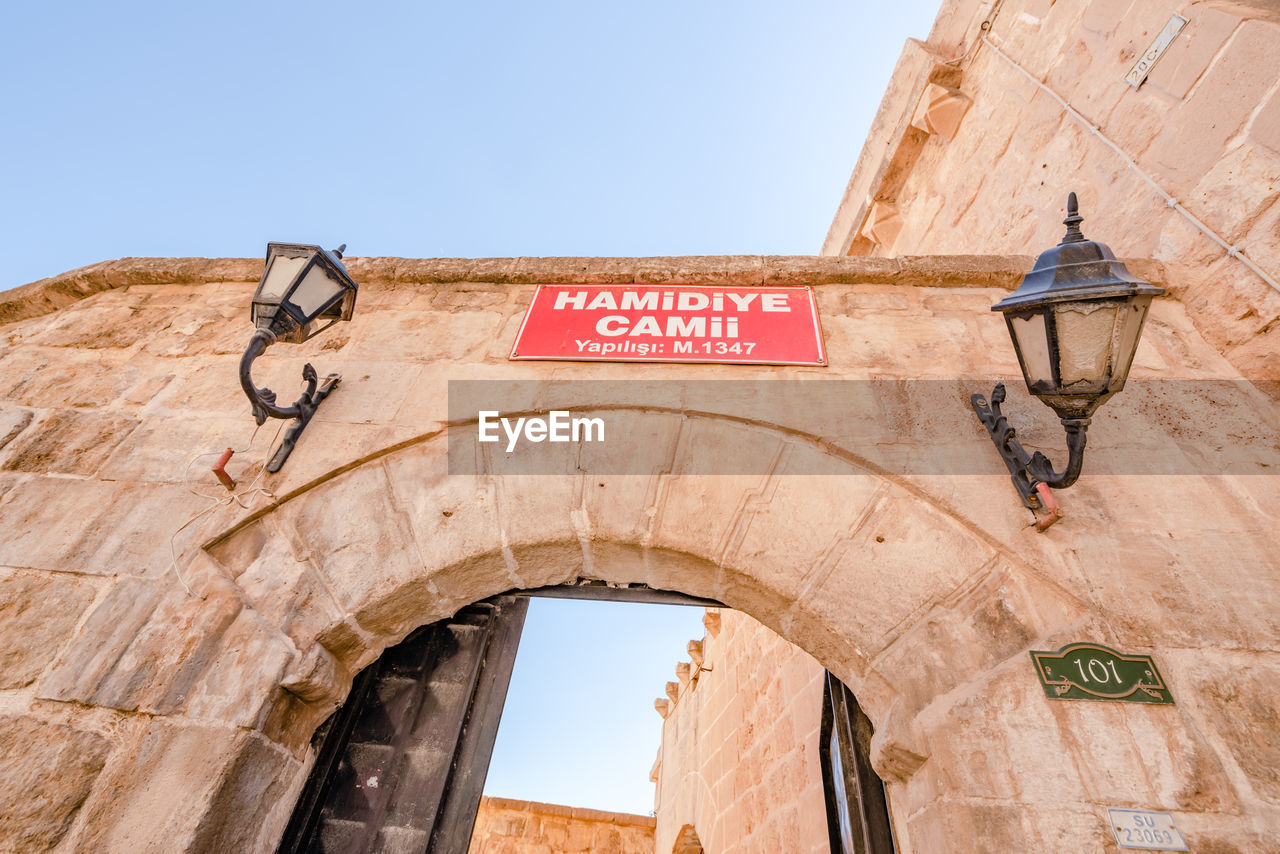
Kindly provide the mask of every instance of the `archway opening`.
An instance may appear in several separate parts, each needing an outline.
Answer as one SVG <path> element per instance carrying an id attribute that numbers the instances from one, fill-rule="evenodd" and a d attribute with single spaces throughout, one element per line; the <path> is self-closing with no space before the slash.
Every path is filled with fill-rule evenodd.
<path id="1" fill-rule="evenodd" d="M 840 743 L 831 734 L 830 685 L 843 690 L 839 700 L 856 708 L 851 694 L 812 658 L 745 615 L 717 607 L 695 611 L 707 633 L 687 641 L 688 661 L 678 661 L 664 697 L 654 704 L 663 717 L 660 743 L 650 779 L 657 784 L 658 831 L 643 815 L 601 811 L 577 798 L 480 798 L 529 601 L 525 592 L 497 597 L 464 609 L 454 618 L 415 631 L 360 675 L 347 703 L 323 729 L 315 770 L 280 850 L 488 852 L 527 842 L 566 854 L 604 849 L 640 854 L 689 843 L 691 791 L 696 790 L 699 816 L 723 847 L 726 835 L 752 833 L 748 826 L 724 818 L 751 803 L 757 810 L 750 823 L 758 838 L 768 824 L 808 827 L 804 850 L 818 851 L 817 840 L 837 839 L 833 792 L 844 798 L 866 782 L 831 779 L 845 767 L 868 772 L 869 723 L 860 757 L 838 754 L 833 766 L 820 742 Z M 654 594 L 639 588 L 603 588 L 607 598 L 624 599 Z M 543 753 L 545 783 L 555 778 L 560 755 Z M 616 740 L 632 736 L 623 719 L 610 720 Z M 742 712 L 739 695 L 753 682 L 761 687 Z M 887 830 L 888 818 L 881 785 L 877 803 Z M 828 813 L 796 810 L 807 799 Z M 756 775 L 757 782 L 744 792 L 740 775 Z M 860 851 L 891 852 L 892 840 L 885 846 L 858 847 Z M 797 690 L 780 704 L 779 685 Z M 530 730 L 517 727 L 515 741 L 528 741 Z M 689 604 L 702 604 L 682 595 L 662 594 Z M 538 703 L 556 705 L 560 697 L 540 697 Z M 595 761 L 609 762 L 597 744 Z M 826 700 L 812 689 L 828 686 Z M 598 610 L 618 603 L 589 603 Z M 725 697 L 739 715 L 731 719 Z"/>
<path id="2" fill-rule="evenodd" d="M 269 687 L 263 737 L 299 749 L 359 671 L 420 626 L 449 618 L 470 603 L 507 591 L 571 585 L 678 590 L 719 601 L 753 617 L 810 654 L 854 690 L 864 711 L 877 727 L 876 766 L 898 786 L 906 786 L 931 753 L 919 711 L 973 673 L 1017 653 L 1032 639 L 1083 613 L 1083 606 L 1036 569 L 908 482 L 879 477 L 810 439 L 755 424 L 752 435 L 769 445 L 778 464 L 766 475 L 709 477 L 656 468 L 650 475 L 593 475 L 567 463 L 568 475 L 518 477 L 449 474 L 443 433 L 352 465 L 316 482 L 206 546 L 222 574 L 237 581 L 260 614 L 289 615 L 282 627 L 296 647 L 297 670 Z M 692 415 L 690 428 L 726 453 L 743 453 L 741 429 Z M 262 835 L 277 836 L 288 812 L 281 804 Z M 801 457 L 806 472 L 821 464 L 829 476 L 789 475 Z M 960 641 L 938 646 L 937 632 Z M 966 643 L 978 634 L 992 642 Z"/>

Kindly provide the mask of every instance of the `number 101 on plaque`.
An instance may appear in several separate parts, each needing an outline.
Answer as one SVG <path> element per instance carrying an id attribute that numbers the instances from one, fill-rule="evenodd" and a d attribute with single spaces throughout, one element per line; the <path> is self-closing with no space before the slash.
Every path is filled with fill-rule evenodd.
<path id="1" fill-rule="evenodd" d="M 1156 704 L 1174 704 L 1173 699 L 1158 670 L 1152 657 L 1147 655 L 1127 655 L 1097 644 L 1076 642 L 1056 651 L 1032 651 L 1031 655 L 1042 686 L 1050 699 L 1078 700 L 1102 700 Z"/>

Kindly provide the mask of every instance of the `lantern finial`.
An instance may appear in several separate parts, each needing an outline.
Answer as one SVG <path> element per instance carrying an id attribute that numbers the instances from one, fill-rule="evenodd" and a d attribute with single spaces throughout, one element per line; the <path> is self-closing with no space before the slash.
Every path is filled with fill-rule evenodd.
<path id="1" fill-rule="evenodd" d="M 1086 240 L 1080 228 L 1080 224 L 1083 219 L 1079 214 L 1077 197 L 1075 192 L 1069 192 L 1067 207 L 1067 217 L 1062 222 L 1068 227 L 1067 231 L 1060 244 L 1078 243 Z"/>

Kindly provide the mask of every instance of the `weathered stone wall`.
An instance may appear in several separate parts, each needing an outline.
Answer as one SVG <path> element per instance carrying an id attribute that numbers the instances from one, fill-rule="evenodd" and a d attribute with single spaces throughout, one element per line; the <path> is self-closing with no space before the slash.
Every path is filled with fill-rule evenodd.
<path id="1" fill-rule="evenodd" d="M 819 755 L 824 669 L 812 657 L 751 618 L 738 612 L 715 609 L 706 616 L 707 636 L 692 647 L 693 659 L 679 663 L 676 680 L 666 685 L 667 696 L 656 701 L 664 720 L 662 741 L 656 770 L 656 852 L 672 852 L 683 829 L 692 827 L 705 850 L 730 854 L 829 854 L 825 800 Z"/>
<path id="2" fill-rule="evenodd" d="M 968 395 L 1019 373 L 1000 319 L 987 309 L 1017 283 L 1027 258 L 772 258 L 352 260 L 361 289 L 355 319 L 300 347 L 277 345 L 255 365 L 255 379 L 289 398 L 305 360 L 345 376 L 278 475 L 261 475 L 277 424 L 255 431 L 236 378 L 259 261 L 116 261 L 23 288 L 0 305 L 0 514 L 0 842 L 0 849 L 121 852 L 272 851 L 310 765 L 309 736 L 346 693 L 352 675 L 413 629 L 497 592 L 589 578 L 678 590 L 741 610 L 803 649 L 852 688 L 876 728 L 872 759 L 888 785 L 902 851 L 1042 850 L 1107 849 L 1106 805 L 1172 810 L 1195 850 L 1252 851 L 1280 848 L 1280 788 L 1274 708 L 1280 692 L 1280 548 L 1270 530 L 1280 485 L 1257 464 L 1216 474 L 1202 464 L 1219 447 L 1275 451 L 1278 414 L 1201 335 L 1159 264 L 1134 264 L 1134 271 L 1172 286 L 1173 296 L 1155 301 L 1132 378 L 1224 379 L 1220 389 L 1160 401 L 1127 389 L 1094 418 L 1084 478 L 1063 498 L 1067 519 L 1038 535 L 968 404 Z M 814 286 L 831 361 L 828 368 L 512 363 L 505 357 L 536 281 L 786 283 Z M 829 429 L 806 433 L 800 414 L 762 403 L 755 418 L 728 417 L 729 407 L 618 410 L 624 436 L 666 436 L 683 444 L 644 474 L 597 474 L 638 449 L 629 441 L 586 455 L 564 445 L 563 476 L 449 475 L 444 459 L 448 436 L 474 437 L 474 421 L 448 422 L 448 379 L 555 379 L 544 395 L 574 390 L 563 381 L 586 378 L 880 380 L 851 399 L 831 393 L 819 409 Z M 1179 704 L 1158 707 L 1046 701 L 1026 653 L 1081 640 L 1154 655 Z M 1060 434 L 1049 413 L 1010 386 L 1021 437 L 1056 449 Z M 942 476 L 868 460 L 926 461 L 943 445 L 977 462 L 974 474 Z M 711 463 L 744 457 L 777 461 L 766 473 L 707 477 L 682 467 L 689 458 Z M 1129 458 L 1167 462 L 1177 474 L 1119 474 L 1105 461 Z M 230 445 L 237 501 L 214 482 L 207 466 Z"/>
<path id="3" fill-rule="evenodd" d="M 467 854 L 654 854 L 654 818 L 650 817 L 502 798 L 483 797 Z"/>
<path id="4" fill-rule="evenodd" d="M 1178 269 L 1174 277 L 1201 333 L 1252 379 L 1280 381 L 1280 291 L 1199 230 L 1168 201 L 1172 199 L 1280 283 L 1280 16 L 1274 3 L 1157 0 L 1066 2 L 1046 0 L 946 0 L 927 43 L 908 42 L 824 247 L 824 253 L 890 255 L 923 253 L 1037 253 L 1059 240 L 1067 191 L 1079 192 L 1086 236 L 1106 242 L 1120 254 L 1156 258 Z M 1190 21 L 1139 89 L 1123 79 L 1175 11 Z"/>

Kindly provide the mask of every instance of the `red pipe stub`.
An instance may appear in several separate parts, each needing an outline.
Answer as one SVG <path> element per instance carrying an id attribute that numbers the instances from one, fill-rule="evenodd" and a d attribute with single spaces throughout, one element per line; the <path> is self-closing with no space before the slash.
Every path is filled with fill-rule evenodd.
<path id="1" fill-rule="evenodd" d="M 226 489 L 230 490 L 234 490 L 236 484 L 234 480 L 229 476 L 225 470 L 225 466 L 231 459 L 234 453 L 233 449 L 227 448 L 219 458 L 211 470 Z"/>
<path id="2" fill-rule="evenodd" d="M 1064 512 L 1047 483 L 1039 482 L 1035 486 L 1041 501 L 1041 509 L 1035 511 L 1036 519 L 1035 526 L 1038 532 L 1043 532 L 1063 517 Z"/>

